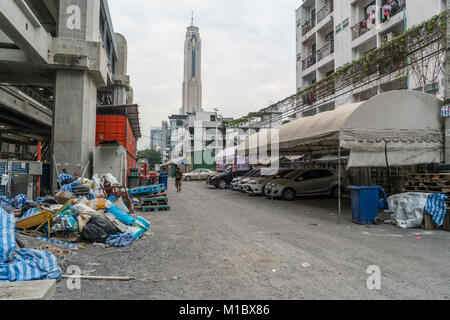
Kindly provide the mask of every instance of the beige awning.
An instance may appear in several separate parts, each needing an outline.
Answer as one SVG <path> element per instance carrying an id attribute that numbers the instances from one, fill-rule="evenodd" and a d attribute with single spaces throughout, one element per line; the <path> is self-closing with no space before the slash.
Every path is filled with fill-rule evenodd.
<path id="1" fill-rule="evenodd" d="M 320 150 L 328 149 L 333 145 L 337 145 L 339 133 L 344 124 L 348 119 L 364 102 L 359 102 L 342 106 L 335 110 L 320 113 L 314 116 L 299 119 L 284 125 L 279 128 L 280 140 L 280 151 L 291 154 L 308 152 Z"/>
<path id="2" fill-rule="evenodd" d="M 440 107 L 443 103 L 434 96 L 415 91 L 397 90 L 378 95 L 367 101 L 340 106 L 336 110 L 320 113 L 314 116 L 299 119 L 279 127 L 279 154 L 284 155 L 299 155 L 311 153 L 320 154 L 329 154 L 337 151 L 339 146 L 350 151 L 349 167 L 368 166 L 386 166 L 386 147 L 389 155 L 389 162 L 392 166 L 436 163 L 440 163 L 443 156 L 443 132 L 444 124 L 440 116 Z M 261 133 L 252 136 L 237 148 L 251 151 L 251 139 L 258 139 L 257 149 L 265 150 L 273 148 L 269 142 L 261 142 Z"/>

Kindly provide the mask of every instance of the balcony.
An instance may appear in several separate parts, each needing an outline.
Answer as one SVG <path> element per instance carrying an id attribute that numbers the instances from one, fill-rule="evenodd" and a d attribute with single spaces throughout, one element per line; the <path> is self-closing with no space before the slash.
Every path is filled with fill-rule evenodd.
<path id="1" fill-rule="evenodd" d="M 391 1 L 387 1 L 384 5 L 382 5 L 381 11 L 380 22 L 383 23 L 390 21 L 391 18 L 402 12 L 406 8 L 406 4 L 405 1 L 395 0 Z"/>
<path id="2" fill-rule="evenodd" d="M 304 71 L 312 66 L 316 63 L 316 53 L 313 54 L 302 61 L 303 68 L 303 72 Z"/>
<path id="3" fill-rule="evenodd" d="M 316 23 L 316 19 L 315 14 L 311 19 L 303 24 L 302 29 L 302 34 L 304 35 L 310 31 L 315 27 Z"/>
<path id="4" fill-rule="evenodd" d="M 330 2 L 323 7 L 317 14 L 317 24 L 318 24 L 325 19 L 328 15 L 332 13 L 334 9 L 333 2 L 334 1 L 330 0 Z"/>
<path id="5" fill-rule="evenodd" d="M 317 61 L 320 61 L 326 57 L 334 53 L 334 41 L 329 41 L 329 42 L 317 51 Z"/>
<path id="6" fill-rule="evenodd" d="M 366 18 L 361 21 L 352 27 L 352 40 L 355 40 L 363 35 L 369 31 L 375 28 L 376 24 L 376 20 L 375 16 L 371 16 L 373 17 Z"/>

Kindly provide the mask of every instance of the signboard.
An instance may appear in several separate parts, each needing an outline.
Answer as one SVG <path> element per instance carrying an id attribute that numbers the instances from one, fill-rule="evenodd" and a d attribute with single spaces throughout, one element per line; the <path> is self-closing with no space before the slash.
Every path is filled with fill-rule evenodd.
<path id="1" fill-rule="evenodd" d="M 450 106 L 442 106 L 441 109 L 441 117 L 445 118 L 449 118 L 450 116 Z"/>

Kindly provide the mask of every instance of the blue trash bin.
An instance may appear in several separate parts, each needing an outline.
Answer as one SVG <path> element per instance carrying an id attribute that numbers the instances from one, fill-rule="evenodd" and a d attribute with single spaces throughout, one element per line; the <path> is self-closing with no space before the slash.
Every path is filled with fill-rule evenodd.
<path id="1" fill-rule="evenodd" d="M 383 188 L 379 186 L 350 186 L 347 188 L 351 191 L 352 213 L 352 218 L 354 222 L 363 225 L 370 224 L 374 224 L 377 217 L 379 213 L 379 209 L 388 209 L 388 203 L 387 199 L 386 194 Z"/>
<path id="2" fill-rule="evenodd" d="M 168 177 L 167 173 L 164 173 L 164 172 L 160 174 L 159 179 L 159 184 L 163 184 L 165 187 L 167 191 L 168 189 Z"/>

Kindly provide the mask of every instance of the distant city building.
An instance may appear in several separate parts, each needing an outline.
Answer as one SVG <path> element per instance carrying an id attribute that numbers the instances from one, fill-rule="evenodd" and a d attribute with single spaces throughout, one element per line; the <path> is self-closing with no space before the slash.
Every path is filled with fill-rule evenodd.
<path id="1" fill-rule="evenodd" d="M 150 138 L 150 148 L 153 150 L 157 151 L 161 150 L 162 146 L 162 128 L 153 128 L 151 129 Z"/>
<path id="2" fill-rule="evenodd" d="M 193 25 L 193 18 L 192 23 L 187 29 L 184 52 L 184 70 L 182 107 L 179 114 L 185 115 L 192 112 L 198 111 L 202 111 L 202 91 L 201 68 L 201 42 L 199 28 Z"/>
<path id="3" fill-rule="evenodd" d="M 169 160 L 170 152 L 171 137 L 171 133 L 169 125 L 167 121 L 163 121 L 162 123 L 161 136 L 161 152 L 163 164 Z"/>
<path id="4" fill-rule="evenodd" d="M 173 115 L 169 117 L 170 125 L 170 158 L 177 158 L 181 156 L 182 148 L 182 144 L 184 133 L 184 126 L 189 115 Z"/>

